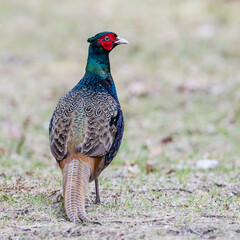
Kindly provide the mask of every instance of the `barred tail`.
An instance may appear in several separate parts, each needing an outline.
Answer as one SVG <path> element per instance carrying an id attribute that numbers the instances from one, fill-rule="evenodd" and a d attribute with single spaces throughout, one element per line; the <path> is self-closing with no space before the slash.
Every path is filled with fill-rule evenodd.
<path id="1" fill-rule="evenodd" d="M 70 221 L 75 222 L 73 223 L 79 224 L 83 222 L 91 222 L 91 220 L 87 217 L 85 209 L 85 196 L 88 184 L 91 171 L 89 166 L 83 162 L 73 159 L 67 164 L 65 166 L 63 170 L 63 188 L 64 204 L 66 213 Z"/>

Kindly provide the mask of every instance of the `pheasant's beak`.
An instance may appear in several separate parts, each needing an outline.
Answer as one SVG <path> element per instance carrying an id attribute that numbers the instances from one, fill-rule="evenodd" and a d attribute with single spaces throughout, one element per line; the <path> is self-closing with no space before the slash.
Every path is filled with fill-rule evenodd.
<path id="1" fill-rule="evenodd" d="M 116 37 L 117 42 L 116 40 L 115 43 L 116 45 L 125 44 L 129 44 L 129 43 L 126 39 L 122 38 L 121 39 L 118 35 L 118 37 Z"/>

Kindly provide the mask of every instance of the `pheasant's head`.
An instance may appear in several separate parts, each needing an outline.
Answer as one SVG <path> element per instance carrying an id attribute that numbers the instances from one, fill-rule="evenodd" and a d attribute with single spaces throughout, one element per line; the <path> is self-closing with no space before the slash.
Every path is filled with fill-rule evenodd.
<path id="1" fill-rule="evenodd" d="M 88 39 L 88 42 L 96 47 L 101 48 L 109 52 L 116 46 L 122 44 L 128 44 L 128 41 L 122 38 L 121 38 L 116 34 L 112 32 L 102 32 L 95 35 L 95 36 Z"/>

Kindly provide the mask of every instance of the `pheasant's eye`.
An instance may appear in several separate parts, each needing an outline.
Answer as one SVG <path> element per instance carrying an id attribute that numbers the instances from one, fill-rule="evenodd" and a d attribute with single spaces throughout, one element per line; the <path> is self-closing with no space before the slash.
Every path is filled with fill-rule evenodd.
<path id="1" fill-rule="evenodd" d="M 109 41 L 110 40 L 109 36 L 105 36 L 104 40 L 107 41 Z"/>

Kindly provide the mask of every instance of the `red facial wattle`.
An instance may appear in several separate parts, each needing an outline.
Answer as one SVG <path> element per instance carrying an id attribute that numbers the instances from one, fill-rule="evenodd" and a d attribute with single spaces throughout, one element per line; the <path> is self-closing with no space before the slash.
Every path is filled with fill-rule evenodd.
<path id="1" fill-rule="evenodd" d="M 104 35 L 102 37 L 97 40 L 100 41 L 101 44 L 103 48 L 107 50 L 108 51 L 110 51 L 113 47 L 113 42 L 117 41 L 116 40 L 116 36 L 112 33 Z M 106 37 L 108 37 L 108 40 L 106 40 Z"/>

